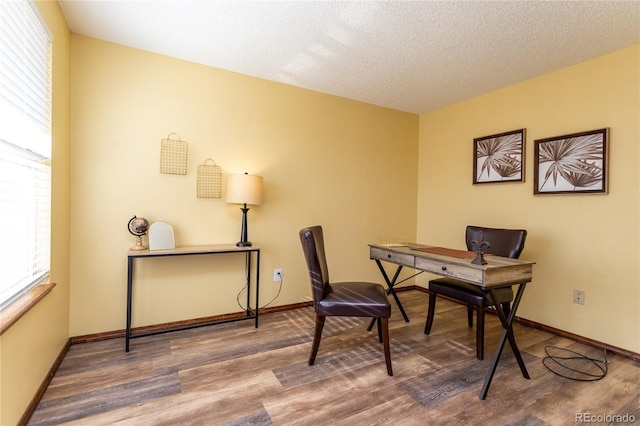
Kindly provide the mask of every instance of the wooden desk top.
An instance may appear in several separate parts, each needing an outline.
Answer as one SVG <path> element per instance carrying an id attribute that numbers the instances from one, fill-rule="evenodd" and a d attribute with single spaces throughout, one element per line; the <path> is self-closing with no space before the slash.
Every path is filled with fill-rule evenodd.
<path id="1" fill-rule="evenodd" d="M 419 249 L 435 247 L 422 244 L 412 244 L 408 246 L 390 246 L 370 244 L 370 255 L 371 259 L 377 259 L 463 281 L 482 287 L 498 287 L 532 281 L 532 267 L 535 262 L 490 255 L 485 255 L 486 265 L 471 264 L 474 256 L 457 255 L 456 252 L 463 254 L 468 252 L 458 250 L 444 249 L 427 252 Z"/>

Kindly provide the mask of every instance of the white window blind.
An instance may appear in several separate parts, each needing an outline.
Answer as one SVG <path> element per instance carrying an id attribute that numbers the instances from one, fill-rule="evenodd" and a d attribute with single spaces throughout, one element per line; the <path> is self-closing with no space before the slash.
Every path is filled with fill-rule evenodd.
<path id="1" fill-rule="evenodd" d="M 51 36 L 34 5 L 24 0 L 14 1 L 0 1 L 0 306 L 5 306 L 18 296 L 47 277 L 50 263 L 51 131 Z"/>

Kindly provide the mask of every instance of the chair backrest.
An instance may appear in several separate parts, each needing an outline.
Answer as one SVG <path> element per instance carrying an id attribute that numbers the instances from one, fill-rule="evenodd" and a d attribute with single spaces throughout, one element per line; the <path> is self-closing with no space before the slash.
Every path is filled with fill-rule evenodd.
<path id="1" fill-rule="evenodd" d="M 527 234 L 526 230 L 492 228 L 488 228 L 475 226 L 467 226 L 466 231 L 466 241 L 467 249 L 474 252 L 476 248 L 472 241 L 479 241 L 483 240 L 489 243 L 489 246 L 483 252 L 499 256 L 517 259 L 523 251 Z"/>
<path id="2" fill-rule="evenodd" d="M 323 232 L 321 226 L 313 226 L 300 230 L 299 234 L 310 277 L 314 307 L 315 309 L 318 302 L 324 298 L 326 290 L 329 284 L 329 277 L 327 264 L 325 254 Z"/>

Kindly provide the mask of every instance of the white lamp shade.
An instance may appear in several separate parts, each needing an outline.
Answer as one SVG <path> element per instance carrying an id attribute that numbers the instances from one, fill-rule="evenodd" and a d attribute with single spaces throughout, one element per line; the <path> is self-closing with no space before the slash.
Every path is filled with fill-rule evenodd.
<path id="1" fill-rule="evenodd" d="M 237 175 L 229 175 L 227 178 L 227 188 L 225 202 L 233 204 L 241 204 L 260 205 L 262 202 L 263 182 L 263 178 L 259 176 L 244 174 L 239 174 Z"/>

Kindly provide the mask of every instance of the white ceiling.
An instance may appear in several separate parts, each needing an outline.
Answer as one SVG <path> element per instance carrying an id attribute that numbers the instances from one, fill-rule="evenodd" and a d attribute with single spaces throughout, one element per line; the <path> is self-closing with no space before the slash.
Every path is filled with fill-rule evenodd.
<path id="1" fill-rule="evenodd" d="M 504 87 L 627 47 L 640 42 L 640 1 L 291 1 L 253 1 L 139 0 L 135 1 L 60 1 L 61 8 L 73 33 L 257 77 L 390 108 L 420 114 Z"/>

